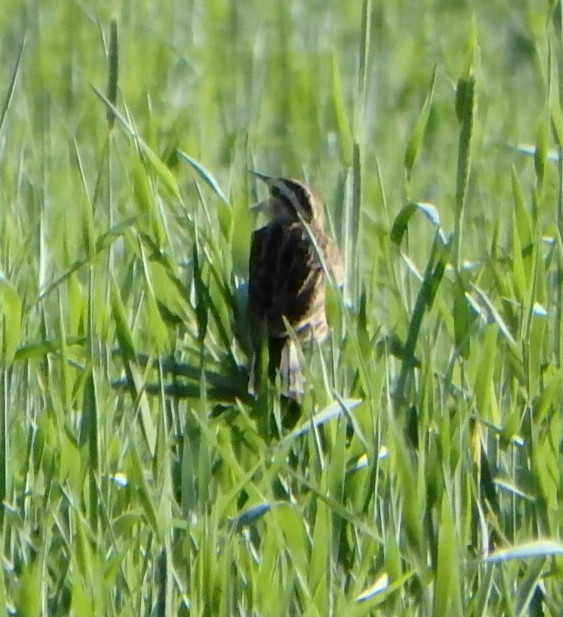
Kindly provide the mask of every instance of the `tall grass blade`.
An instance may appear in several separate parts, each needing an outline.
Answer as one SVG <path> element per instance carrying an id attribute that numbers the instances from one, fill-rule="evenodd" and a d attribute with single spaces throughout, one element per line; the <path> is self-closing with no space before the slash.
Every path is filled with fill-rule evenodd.
<path id="1" fill-rule="evenodd" d="M 434 68 L 431 79 L 429 91 L 424 102 L 423 107 L 420 113 L 410 137 L 405 154 L 404 165 L 408 182 L 411 176 L 413 167 L 421 148 L 429 121 L 434 93 L 436 78 L 436 66 Z"/>
<path id="2" fill-rule="evenodd" d="M 4 100 L 0 112 L 0 132 L 4 125 L 7 113 L 10 107 L 20 69 L 21 63 L 26 41 L 25 37 L 21 42 L 16 61 Z"/>
<path id="3" fill-rule="evenodd" d="M 14 287 L 0 271 L 0 299 L 1 303 L 0 314 L 0 325 L 2 329 L 2 360 L 1 364 L 5 367 L 10 366 L 14 360 L 17 349 L 20 343 L 22 320 L 22 303 L 18 293 Z"/>
<path id="4" fill-rule="evenodd" d="M 460 78 L 457 83 L 455 104 L 457 117 L 460 127 L 458 150 L 458 158 L 456 180 L 456 199 L 454 245 L 454 263 L 460 268 L 461 247 L 463 232 L 463 221 L 465 214 L 465 207 L 467 196 L 471 164 L 471 154 L 475 108 L 475 77 L 471 74 L 466 77 Z"/>
<path id="5" fill-rule="evenodd" d="M 118 29 L 117 21 L 113 19 L 110 25 L 110 36 L 108 56 L 108 74 L 107 97 L 108 101 L 115 107 L 117 103 L 118 84 L 119 72 L 119 52 Z M 115 118 L 111 109 L 107 109 L 107 119 L 110 130 L 114 127 Z"/>
<path id="6" fill-rule="evenodd" d="M 338 66 L 336 56 L 332 56 L 332 81 L 331 96 L 334 120 L 339 141 L 340 151 L 340 157 L 344 166 L 349 167 L 352 163 L 353 137 L 346 111 L 345 104 L 345 99 L 343 90 L 341 77 Z"/>
<path id="7" fill-rule="evenodd" d="M 187 162 L 192 167 L 211 189 L 225 204 L 229 205 L 229 201 L 225 194 L 220 187 L 220 185 L 210 171 L 208 170 L 200 163 L 183 151 L 178 151 L 180 158 Z"/>

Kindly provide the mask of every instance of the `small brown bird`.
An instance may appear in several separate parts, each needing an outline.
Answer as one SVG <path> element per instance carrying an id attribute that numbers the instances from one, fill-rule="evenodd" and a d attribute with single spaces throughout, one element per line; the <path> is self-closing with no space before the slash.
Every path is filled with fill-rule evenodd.
<path id="1" fill-rule="evenodd" d="M 279 371 L 282 394 L 298 401 L 305 390 L 298 346 L 290 335 L 286 323 L 290 326 L 302 346 L 323 341 L 329 333 L 325 310 L 326 268 L 330 271 L 337 285 L 343 284 L 344 270 L 336 240 L 324 230 L 324 214 L 322 204 L 311 188 L 302 182 L 293 179 L 275 178 L 252 172 L 268 186 L 270 193 L 269 198 L 253 207 L 262 210 L 270 220 L 267 225 L 256 230 L 252 235 L 249 265 L 249 318 L 253 334 L 254 353 L 250 373 L 249 392 L 254 392 L 257 380 L 258 362 L 257 358 L 263 340 L 267 339 L 269 355 L 269 375 L 272 380 Z"/>

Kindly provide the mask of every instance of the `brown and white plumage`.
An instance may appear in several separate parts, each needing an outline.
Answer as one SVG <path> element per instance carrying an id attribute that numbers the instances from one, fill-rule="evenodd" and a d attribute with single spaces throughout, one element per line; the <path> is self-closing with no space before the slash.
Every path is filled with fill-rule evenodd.
<path id="1" fill-rule="evenodd" d="M 286 323 L 290 325 L 301 346 L 324 340 L 329 332 L 325 313 L 326 267 L 330 270 L 337 283 L 342 284 L 343 268 L 336 241 L 324 230 L 324 215 L 321 202 L 309 187 L 300 181 L 282 178 L 273 178 L 255 174 L 269 186 L 270 198 L 257 205 L 270 219 L 267 225 L 256 230 L 252 236 L 249 266 L 249 317 L 253 335 L 255 351 L 251 371 L 249 390 L 254 391 L 257 368 L 257 354 L 264 338 L 268 341 L 270 378 L 274 378 L 279 370 L 282 392 L 287 396 L 298 399 L 305 389 L 298 347 L 286 327 Z"/>

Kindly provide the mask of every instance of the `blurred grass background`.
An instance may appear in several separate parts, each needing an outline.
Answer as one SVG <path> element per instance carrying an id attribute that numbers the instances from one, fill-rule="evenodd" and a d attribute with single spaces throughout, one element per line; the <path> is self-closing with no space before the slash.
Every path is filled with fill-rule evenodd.
<path id="1" fill-rule="evenodd" d="M 1 80 L 0 151 L 0 478 L 2 558 L 0 605 L 16 615 L 559 615 L 563 604 L 561 286 L 563 28 L 560 2 L 332 1 L 289 2 L 228 1 L 47 3 L 3 0 L 0 15 Z M 244 289 L 252 218 L 247 208 L 259 195 L 248 170 L 307 179 L 322 196 L 349 263 L 346 289 L 329 294 L 330 341 L 311 358 L 302 418 L 292 432 L 281 427 L 282 408 L 274 386 L 265 385 L 255 401 L 246 395 Z M 120 77 L 114 100 L 110 67 Z"/>

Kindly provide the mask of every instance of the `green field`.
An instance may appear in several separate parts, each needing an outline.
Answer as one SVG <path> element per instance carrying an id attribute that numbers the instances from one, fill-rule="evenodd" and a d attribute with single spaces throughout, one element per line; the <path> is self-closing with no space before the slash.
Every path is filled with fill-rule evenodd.
<path id="1" fill-rule="evenodd" d="M 320 1 L 223 0 L 151 2 L 51 2 L 3 0 L 0 23 L 0 502 L 1 555 L 0 606 L 19 616 L 364 616 L 561 616 L 563 608 L 563 14 L 556 0 Z M 321 195 L 347 261 L 347 284 L 329 292 L 330 339 L 307 360 L 307 390 L 296 425 L 288 428 L 277 385 L 264 382 L 255 399 L 247 394 L 245 291 L 250 234 L 257 222 L 248 207 L 265 194 L 247 170 L 307 180 Z"/>

